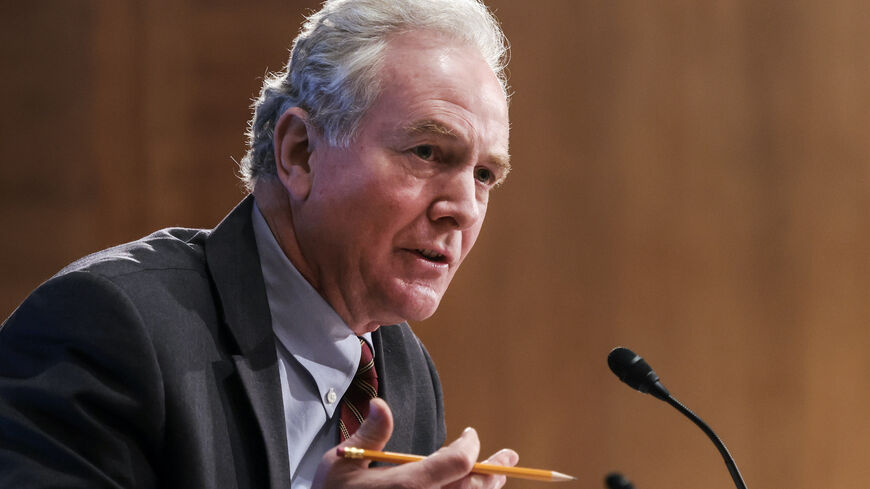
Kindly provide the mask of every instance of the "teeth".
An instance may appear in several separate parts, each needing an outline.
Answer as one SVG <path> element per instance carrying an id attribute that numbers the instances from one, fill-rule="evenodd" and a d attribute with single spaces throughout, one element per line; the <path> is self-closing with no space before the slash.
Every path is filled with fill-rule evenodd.
<path id="1" fill-rule="evenodd" d="M 441 255 L 441 254 L 431 250 L 420 249 L 416 250 L 427 259 L 435 260 L 439 260 L 444 258 L 444 255 Z"/>

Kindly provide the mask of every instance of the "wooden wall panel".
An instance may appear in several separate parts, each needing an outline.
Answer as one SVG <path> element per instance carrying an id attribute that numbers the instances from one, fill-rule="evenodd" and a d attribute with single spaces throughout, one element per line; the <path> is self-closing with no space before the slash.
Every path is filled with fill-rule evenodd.
<path id="1" fill-rule="evenodd" d="M 772 2 L 491 1 L 512 42 L 512 150 L 515 169 L 507 184 L 495 193 L 483 234 L 434 318 L 414 326 L 437 361 L 444 382 L 450 435 L 471 424 L 481 432 L 485 453 L 508 445 L 520 450 L 523 464 L 548 466 L 580 476 L 575 487 L 598 488 L 607 470 L 624 470 L 640 487 L 732 487 L 718 455 L 702 434 L 667 406 L 621 386 L 604 365 L 607 351 L 621 343 L 646 355 L 675 394 L 703 416 L 725 438 L 751 487 L 862 487 L 870 475 L 864 456 L 870 449 L 868 361 L 870 302 L 870 45 L 869 5 L 858 0 Z M 84 254 L 170 225 L 211 226 L 242 196 L 233 161 L 244 155 L 243 131 L 263 73 L 281 68 L 305 9 L 316 7 L 317 1 L 239 3 L 155 0 L 150 2 L 79 0 L 4 5 L 0 43 L 4 72 L 0 80 L 0 148 L 5 159 L 0 172 L 0 315 L 6 316 L 32 288 L 68 262 Z M 532 488 L 536 483 L 509 481 L 508 488 Z"/>

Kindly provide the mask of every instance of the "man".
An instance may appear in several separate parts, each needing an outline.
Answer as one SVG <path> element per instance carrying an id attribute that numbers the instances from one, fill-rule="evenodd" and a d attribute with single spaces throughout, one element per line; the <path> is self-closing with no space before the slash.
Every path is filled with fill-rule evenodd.
<path id="1" fill-rule="evenodd" d="M 287 71 L 266 81 L 251 124 L 250 150 L 241 167 L 252 193 L 214 231 L 172 229 L 81 259 L 41 286 L 10 317 L 0 331 L 0 486 L 5 487 L 426 487 L 500 487 L 504 478 L 469 474 L 480 445 L 472 428 L 446 447 L 440 385 L 430 358 L 404 321 L 425 319 L 434 313 L 454 273 L 475 242 L 486 211 L 488 194 L 508 173 L 508 126 L 502 35 L 488 11 L 475 0 L 330 0 L 307 22 L 294 45 Z M 335 445 L 437 454 L 418 463 L 383 468 L 337 457 Z M 351 401 L 357 384 L 377 393 L 364 420 L 366 407 Z M 517 453 L 503 449 L 487 461 L 515 465 Z M 373 366 L 376 377 L 356 383 Z"/>

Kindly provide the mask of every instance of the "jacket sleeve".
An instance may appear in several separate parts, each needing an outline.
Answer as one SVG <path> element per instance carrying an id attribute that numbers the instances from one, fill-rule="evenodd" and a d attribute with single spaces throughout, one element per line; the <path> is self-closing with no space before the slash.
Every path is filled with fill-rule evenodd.
<path id="1" fill-rule="evenodd" d="M 89 488 L 154 487 L 164 415 L 162 383 L 154 351 L 137 309 L 120 288 L 108 279 L 88 272 L 76 271 L 52 279 L 37 289 L 0 328 L 0 487 L 48 487 Z"/>

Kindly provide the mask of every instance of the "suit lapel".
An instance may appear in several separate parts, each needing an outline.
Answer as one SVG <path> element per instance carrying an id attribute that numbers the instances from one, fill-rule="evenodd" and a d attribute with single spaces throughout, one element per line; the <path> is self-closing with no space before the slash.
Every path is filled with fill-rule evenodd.
<path id="1" fill-rule="evenodd" d="M 271 488 L 289 488 L 290 480 L 285 425 L 280 380 L 277 365 L 277 356 L 269 309 L 251 220 L 253 197 L 249 195 L 220 223 L 206 240 L 205 250 L 208 266 L 216 287 L 227 326 L 239 346 L 240 354 L 233 355 L 233 360 L 256 417 L 266 448 Z"/>
<path id="2" fill-rule="evenodd" d="M 373 341 L 375 348 L 375 365 L 378 373 L 379 389 L 379 397 L 383 398 L 390 407 L 394 417 L 394 431 L 385 449 L 391 451 L 408 451 L 413 444 L 415 407 L 416 401 L 413 396 L 413 391 L 404 387 L 412 384 L 410 378 L 411 373 L 407 367 L 410 363 L 403 349 L 394 346 L 401 343 L 401 329 L 395 326 L 381 326 L 373 335 Z"/>

